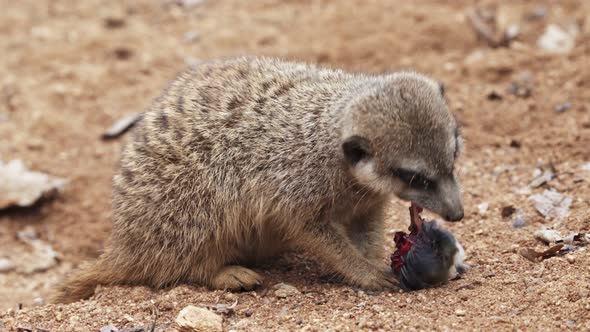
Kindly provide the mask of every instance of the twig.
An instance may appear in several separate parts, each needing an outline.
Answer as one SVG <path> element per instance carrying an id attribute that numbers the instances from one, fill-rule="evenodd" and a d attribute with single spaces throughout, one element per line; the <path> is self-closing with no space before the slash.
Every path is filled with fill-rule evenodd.
<path id="1" fill-rule="evenodd" d="M 158 308 L 157 308 L 153 302 L 152 303 L 152 313 L 154 316 L 154 318 L 152 326 L 150 330 L 150 332 L 155 332 L 157 321 L 159 314 Z"/>
<path id="2" fill-rule="evenodd" d="M 472 9 L 467 11 L 466 15 L 470 22 L 477 35 L 484 39 L 491 47 L 496 48 L 502 46 L 506 46 L 509 41 L 504 33 L 502 36 L 498 37 L 483 20 L 476 9 Z"/>

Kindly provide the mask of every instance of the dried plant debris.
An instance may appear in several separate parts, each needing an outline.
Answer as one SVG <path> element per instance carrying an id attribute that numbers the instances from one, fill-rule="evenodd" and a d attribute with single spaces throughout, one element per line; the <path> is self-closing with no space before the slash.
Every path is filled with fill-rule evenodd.
<path id="1" fill-rule="evenodd" d="M 590 234 L 588 233 L 570 233 L 570 234 L 555 241 L 557 243 L 563 243 L 570 244 L 585 245 L 590 244 Z"/>
<path id="2" fill-rule="evenodd" d="M 468 20 L 478 37 L 486 42 L 491 48 L 503 47 L 507 47 L 511 41 L 517 38 L 520 33 L 520 27 L 517 25 L 512 25 L 508 26 L 504 29 L 499 28 L 497 24 L 497 20 L 495 11 L 488 10 L 481 8 L 477 8 L 467 11 L 466 16 Z"/>
<path id="3" fill-rule="evenodd" d="M 233 315 L 235 313 L 235 309 L 237 306 L 238 302 L 237 298 L 234 303 L 230 305 L 226 304 L 220 304 L 220 303 L 212 305 L 206 305 L 207 308 L 217 313 L 229 316 Z"/>
<path id="4" fill-rule="evenodd" d="M 552 229 L 541 229 L 534 233 L 535 238 L 547 244 L 556 243 L 575 244 L 579 245 L 583 245 L 590 244 L 590 233 L 586 233 L 570 232 L 567 236 L 562 236 L 560 232 L 556 230 Z"/>
<path id="5" fill-rule="evenodd" d="M 538 262 L 545 259 L 556 256 L 559 254 L 566 254 L 560 251 L 564 246 L 564 244 L 557 244 L 542 252 L 538 252 L 532 249 L 528 248 L 524 248 L 520 250 L 520 254 L 527 259 L 533 262 Z"/>
<path id="6" fill-rule="evenodd" d="M 55 252 L 51 245 L 39 239 L 38 234 L 32 226 L 28 226 L 17 233 L 17 238 L 22 242 L 30 246 L 31 251 L 26 251 L 21 254 L 18 261 L 15 265 L 18 272 L 27 274 L 45 271 L 57 265 L 59 258 L 59 254 Z"/>
<path id="7" fill-rule="evenodd" d="M 533 188 L 536 188 L 548 183 L 549 182 L 556 176 L 556 172 L 555 167 L 552 165 L 554 164 L 550 164 L 544 167 L 535 169 L 535 173 L 533 175 L 534 177 L 529 186 Z"/>
<path id="8" fill-rule="evenodd" d="M 536 210 L 542 215 L 546 218 L 561 218 L 567 216 L 569 213 L 569 209 L 572 203 L 572 199 L 560 193 L 553 190 L 545 190 L 543 193 L 531 195 L 529 198 L 533 203 Z"/>
<path id="9" fill-rule="evenodd" d="M 20 207 L 29 207 L 42 198 L 51 198 L 62 189 L 67 182 L 67 180 L 28 170 L 20 160 L 13 160 L 7 163 L 0 162 L 0 209 L 17 206 Z"/>
<path id="10" fill-rule="evenodd" d="M 126 116 L 116 121 L 102 136 L 103 139 L 111 139 L 118 138 L 134 126 L 142 117 L 143 113 L 134 113 Z"/>

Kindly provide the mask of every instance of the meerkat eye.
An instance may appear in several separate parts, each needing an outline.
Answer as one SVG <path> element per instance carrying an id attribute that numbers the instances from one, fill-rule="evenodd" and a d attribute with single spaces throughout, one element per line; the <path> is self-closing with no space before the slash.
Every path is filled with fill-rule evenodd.
<path id="1" fill-rule="evenodd" d="M 343 142 L 342 147 L 345 156 L 348 161 L 353 165 L 357 164 L 360 161 L 371 156 L 370 148 L 368 141 L 364 138 L 356 135 L 350 137 Z"/>
<path id="2" fill-rule="evenodd" d="M 433 189 L 435 186 L 435 182 L 429 179 L 425 176 L 416 172 L 410 170 L 402 169 L 393 169 L 392 172 L 394 176 L 398 178 L 407 185 L 411 188 L 424 190 Z"/>

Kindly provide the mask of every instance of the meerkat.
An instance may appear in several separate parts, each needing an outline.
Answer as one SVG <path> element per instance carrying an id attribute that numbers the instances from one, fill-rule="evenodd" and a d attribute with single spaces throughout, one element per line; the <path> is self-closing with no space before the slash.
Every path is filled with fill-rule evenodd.
<path id="1" fill-rule="evenodd" d="M 419 73 L 363 74 L 321 67 L 317 65 L 263 57 L 239 57 L 204 62 L 179 74 L 145 112 L 124 148 L 118 170 L 113 180 L 113 230 L 104 251 L 96 261 L 81 267 L 58 288 L 52 302 L 66 303 L 90 297 L 97 285 L 143 285 L 159 288 L 185 283 L 235 291 L 252 289 L 263 283 L 263 277 L 248 267 L 289 250 L 301 250 L 352 285 L 369 290 L 397 289 L 397 283 L 384 258 L 384 213 L 386 206 L 394 196 L 420 205 L 451 221 L 463 219 L 462 200 L 453 168 L 461 146 L 457 122 L 448 109 L 438 83 Z"/>

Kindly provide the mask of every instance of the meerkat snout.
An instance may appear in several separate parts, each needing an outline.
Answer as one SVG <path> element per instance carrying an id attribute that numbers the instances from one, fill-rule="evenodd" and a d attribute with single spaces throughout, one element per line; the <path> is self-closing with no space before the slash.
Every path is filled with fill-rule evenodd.
<path id="1" fill-rule="evenodd" d="M 343 139 L 342 149 L 346 159 L 350 164 L 354 175 L 358 181 L 377 192 L 394 194 L 405 200 L 412 201 L 439 215 L 448 221 L 457 221 L 462 219 L 464 214 L 459 185 L 454 173 L 454 165 L 461 149 L 461 139 L 457 122 L 447 108 L 444 98 L 444 91 L 438 83 L 424 76 L 413 73 L 399 73 L 390 76 L 387 83 L 381 83 L 348 105 L 347 112 L 349 123 Z"/>

